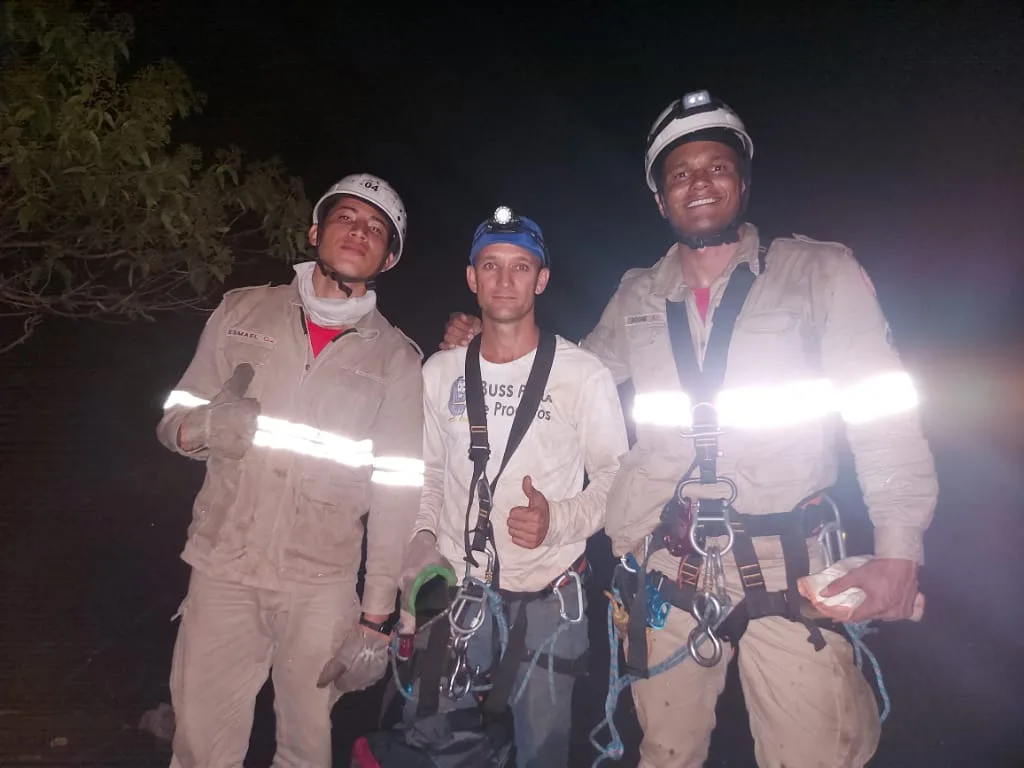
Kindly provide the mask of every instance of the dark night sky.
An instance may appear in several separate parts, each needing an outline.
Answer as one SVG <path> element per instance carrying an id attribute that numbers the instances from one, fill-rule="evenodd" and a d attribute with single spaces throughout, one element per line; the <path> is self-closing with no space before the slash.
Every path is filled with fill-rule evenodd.
<path id="1" fill-rule="evenodd" d="M 399 3 L 212 3 L 114 4 L 131 11 L 139 25 L 135 61 L 166 55 L 181 62 L 210 101 L 204 114 L 183 123 L 177 136 L 212 146 L 235 142 L 255 155 L 280 154 L 314 197 L 339 176 L 364 169 L 388 178 L 403 194 L 410 216 L 409 245 L 400 270 L 381 282 L 381 307 L 432 348 L 449 309 L 473 308 L 461 274 L 472 228 L 499 203 L 511 204 L 539 220 L 553 249 L 555 276 L 541 310 L 542 319 L 573 338 L 589 330 L 625 268 L 653 263 L 671 242 L 642 179 L 643 140 L 656 113 L 683 91 L 706 87 L 739 111 L 755 141 L 752 220 L 769 234 L 799 233 L 849 244 L 870 271 L 898 334 L 916 344 L 937 338 L 955 343 L 1011 333 L 1010 311 L 1021 299 L 1024 84 L 1022 15 L 1017 3 L 929 3 L 795 4 L 753 12 L 737 3 L 673 3 L 671 8 L 573 3 L 537 10 L 497 2 L 487 12 L 437 4 L 399 13 Z M 929 311 L 941 314 L 925 325 Z"/>
<path id="2" fill-rule="evenodd" d="M 798 233 L 849 244 L 870 272 L 908 365 L 923 385 L 925 427 L 936 455 L 942 492 L 922 584 L 929 601 L 929 620 L 888 626 L 877 639 L 896 715 L 885 727 L 878 765 L 1019 765 L 1022 746 L 1020 638 L 1024 632 L 1020 465 L 1024 450 L 1024 312 L 1024 19 L 1018 2 L 890 2 L 767 4 L 671 2 L 654 11 L 635 3 L 520 6 L 495 3 L 485 12 L 434 3 L 403 13 L 400 0 L 375 3 L 109 0 L 113 9 L 130 11 L 138 24 L 132 65 L 167 56 L 180 62 L 209 100 L 205 112 L 176 126 L 175 137 L 211 148 L 237 143 L 254 156 L 281 155 L 314 200 L 333 180 L 366 170 L 391 180 L 406 201 L 411 224 L 403 263 L 379 282 L 381 310 L 431 353 L 450 311 L 475 307 L 462 277 L 472 231 L 500 203 L 538 219 L 552 248 L 555 272 L 539 307 L 542 324 L 572 339 L 589 332 L 626 268 L 654 264 L 672 241 L 643 180 L 643 141 L 656 114 L 685 91 L 707 88 L 739 111 L 756 143 L 751 219 L 767 234 Z M 125 326 L 49 321 L 0 365 L 0 658 L 12 658 L 0 687 L 12 702 L 60 699 L 56 706 L 140 711 L 164 700 L 174 626 L 168 621 L 185 592 L 188 569 L 177 559 L 202 466 L 170 457 L 152 436 L 163 398 L 193 354 L 204 318 L 193 315 Z M 717 765 L 747 764 L 750 751 L 744 718 L 734 709 L 719 721 Z M 290 280 L 286 265 L 232 275 L 232 284 Z M 843 521 L 866 525 L 849 471 Z M 603 670 L 583 693 L 603 698 Z M 349 712 L 377 707 L 355 698 Z M 108 737 L 94 728 L 81 743 Z M 997 762 L 1000 749 L 1016 762 Z"/>

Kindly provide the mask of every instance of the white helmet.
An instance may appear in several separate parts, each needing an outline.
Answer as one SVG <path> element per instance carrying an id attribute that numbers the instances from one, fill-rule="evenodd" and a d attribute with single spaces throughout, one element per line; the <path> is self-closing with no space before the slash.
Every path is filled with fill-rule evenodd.
<path id="1" fill-rule="evenodd" d="M 753 157 L 753 143 L 738 115 L 724 103 L 711 97 L 707 90 L 689 92 L 665 108 L 655 121 L 648 135 L 645 162 L 645 173 L 648 186 L 652 192 L 657 192 L 657 185 L 652 173 L 653 166 L 665 149 L 682 137 L 708 129 L 725 129 L 736 135 L 742 144 L 748 161 Z"/>
<path id="2" fill-rule="evenodd" d="M 400 197 L 393 187 L 381 178 L 370 174 L 351 174 L 332 185 L 321 197 L 313 208 L 312 220 L 313 226 L 319 223 L 320 208 L 327 199 L 339 195 L 349 195 L 360 199 L 377 207 L 388 217 L 396 233 L 397 243 L 394 251 L 395 257 L 392 263 L 387 269 L 393 268 L 400 260 L 406 235 L 407 219 L 404 205 Z"/>

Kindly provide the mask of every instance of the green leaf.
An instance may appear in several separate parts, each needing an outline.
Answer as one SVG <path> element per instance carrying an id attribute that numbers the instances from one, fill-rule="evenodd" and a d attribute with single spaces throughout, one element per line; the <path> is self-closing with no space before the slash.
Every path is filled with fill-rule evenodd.
<path id="1" fill-rule="evenodd" d="M 35 113 L 35 109 L 30 106 L 24 106 L 18 110 L 14 117 L 13 122 L 18 123 L 25 121 Z"/>

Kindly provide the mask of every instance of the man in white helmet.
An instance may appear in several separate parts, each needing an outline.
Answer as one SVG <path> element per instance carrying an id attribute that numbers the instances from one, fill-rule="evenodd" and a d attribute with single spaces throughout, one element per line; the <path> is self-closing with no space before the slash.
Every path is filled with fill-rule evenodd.
<path id="1" fill-rule="evenodd" d="M 915 387 L 901 365 L 871 283 L 848 248 L 799 236 L 774 240 L 766 250 L 744 215 L 751 182 L 752 141 L 736 113 L 703 90 L 676 100 L 657 118 L 647 140 L 646 181 L 678 241 L 653 267 L 628 270 L 594 331 L 581 344 L 608 364 L 619 384 L 632 379 L 637 438 L 610 492 L 606 526 L 616 555 L 624 558 L 614 580 L 630 613 L 622 626 L 630 670 L 641 678 L 631 686 L 643 732 L 641 767 L 686 768 L 704 763 L 729 660 L 737 656 L 759 766 L 863 766 L 875 752 L 880 732 L 878 707 L 844 637 L 824 626 L 824 616 L 857 622 L 914 617 L 922 542 L 936 503 L 937 485 L 932 457 L 920 428 Z M 837 523 L 822 493 L 837 481 L 837 427 L 843 421 L 875 535 L 875 557 L 804 601 L 805 575 L 823 571 L 826 556 L 817 539 Z M 473 319 L 458 315 L 449 322 L 444 345 L 460 344 L 477 329 Z M 684 652 L 690 657 L 664 671 L 660 668 Z"/>
<path id="2" fill-rule="evenodd" d="M 399 263 L 406 234 L 406 215 L 401 199 L 387 182 L 367 173 L 341 179 L 316 203 L 308 235 L 316 260 L 298 264 L 291 284 L 230 290 L 207 322 L 191 364 L 167 400 L 157 436 L 169 450 L 206 462 L 206 478 L 196 500 L 183 559 L 193 567 L 188 593 L 181 607 L 170 684 L 176 720 L 172 766 L 216 768 L 241 765 L 248 749 L 255 697 L 270 675 L 274 685 L 277 738 L 276 766 L 331 766 L 331 708 L 341 694 L 371 685 L 386 672 L 388 618 L 394 611 L 403 547 L 416 515 L 422 481 L 422 386 L 419 349 L 377 311 L 372 279 Z M 361 606 L 356 591 L 364 526 L 367 533 L 366 573 Z"/>

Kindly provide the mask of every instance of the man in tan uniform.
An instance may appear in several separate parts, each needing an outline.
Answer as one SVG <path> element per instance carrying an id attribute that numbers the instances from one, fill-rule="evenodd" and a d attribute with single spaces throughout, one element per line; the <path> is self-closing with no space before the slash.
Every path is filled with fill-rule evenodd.
<path id="1" fill-rule="evenodd" d="M 166 448 L 206 463 L 206 478 L 196 500 L 183 559 L 193 567 L 188 594 L 182 605 L 170 681 L 176 725 L 172 766 L 214 768 L 241 766 L 248 747 L 255 699 L 270 673 L 274 684 L 278 739 L 274 766 L 331 766 L 330 712 L 340 693 L 367 687 L 385 673 L 388 641 L 385 622 L 394 609 L 403 546 L 416 515 L 423 475 L 421 352 L 377 311 L 372 279 L 399 263 L 406 234 L 406 214 L 400 197 L 385 181 L 369 174 L 350 175 L 331 187 L 315 206 L 309 238 L 317 259 L 295 266 L 296 278 L 288 285 L 251 287 L 229 292 L 208 321 L 191 364 L 168 399 L 157 435 Z M 365 520 L 368 537 L 365 585 L 360 609 L 356 588 Z"/>
<path id="2" fill-rule="evenodd" d="M 850 620 L 911 618 L 925 534 L 938 496 L 933 460 L 920 429 L 913 384 L 900 363 L 870 281 L 847 247 L 798 236 L 774 240 L 764 253 L 755 227 L 744 220 L 754 146 L 737 114 L 703 90 L 674 101 L 657 119 L 648 137 L 645 167 L 648 185 L 678 241 L 655 266 L 627 271 L 596 328 L 581 344 L 608 364 L 618 383 L 633 379 L 637 438 L 610 493 L 606 527 L 616 555 L 626 556 L 669 607 L 663 622 L 652 621 L 642 599 L 631 603 L 629 661 L 639 676 L 688 646 L 698 656 L 632 685 L 643 734 L 641 767 L 689 768 L 705 761 L 718 698 L 735 648 L 759 765 L 768 768 L 864 766 L 878 746 L 880 713 L 846 639 L 813 623 L 797 592 L 797 578 L 825 566 L 816 536 L 828 517 L 817 497 L 837 480 L 836 426 L 843 420 L 875 534 L 875 558 L 827 587 L 826 596 L 860 588 L 863 598 Z M 462 343 L 476 325 L 464 316 L 450 320 L 445 344 Z"/>

